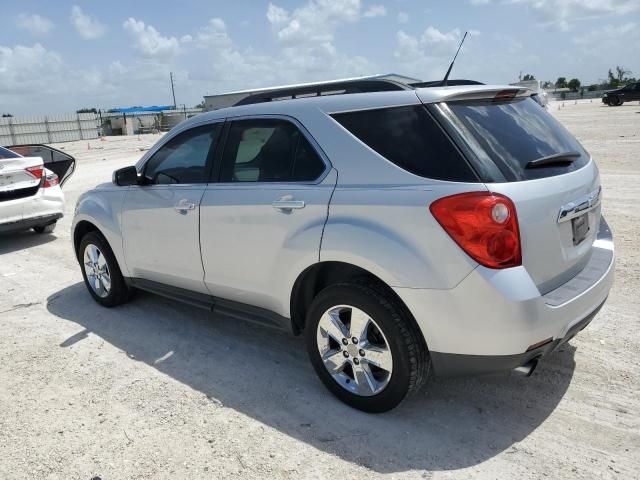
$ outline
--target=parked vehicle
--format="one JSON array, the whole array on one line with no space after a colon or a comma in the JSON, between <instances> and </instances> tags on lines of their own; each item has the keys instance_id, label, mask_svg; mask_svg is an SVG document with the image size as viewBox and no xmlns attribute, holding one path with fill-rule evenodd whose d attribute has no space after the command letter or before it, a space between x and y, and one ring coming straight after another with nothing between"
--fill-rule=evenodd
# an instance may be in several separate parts
<instances>
[{"instance_id":1,"label":"parked vehicle","mask_svg":"<svg viewBox=\"0 0 640 480\"><path fill-rule=\"evenodd\" d=\"M372 413L389 410L422 386L431 370L441 376L503 372L530 374L542 357L556 350L590 322L606 299L613 281L614 252L611 233L601 213L600 177L595 162L574 137L531 99L529 89L509 86L463 85L352 94L335 94L279 101L260 95L259 103L216 110L187 120L163 137L136 165L115 171L112 181L80 196L72 228L74 247L89 294L104 307L125 303L138 288L238 318L255 321L303 334L311 362L326 387L347 404Z\"/></svg>"},{"instance_id":2,"label":"parked vehicle","mask_svg":"<svg viewBox=\"0 0 640 480\"><path fill-rule=\"evenodd\" d=\"M64 197L61 187L72 174L75 167L75 159L66 153L44 145L22 145L6 148L0 147L0 233L31 229L38 233L51 233L55 229L56 223L64 214Z\"/></svg>"},{"instance_id":3,"label":"parked vehicle","mask_svg":"<svg viewBox=\"0 0 640 480\"><path fill-rule=\"evenodd\" d=\"M621 88L609 91L603 95L602 102L610 106L621 106L624 102L635 101L640 101L640 82L628 84Z\"/></svg>"}]
</instances>

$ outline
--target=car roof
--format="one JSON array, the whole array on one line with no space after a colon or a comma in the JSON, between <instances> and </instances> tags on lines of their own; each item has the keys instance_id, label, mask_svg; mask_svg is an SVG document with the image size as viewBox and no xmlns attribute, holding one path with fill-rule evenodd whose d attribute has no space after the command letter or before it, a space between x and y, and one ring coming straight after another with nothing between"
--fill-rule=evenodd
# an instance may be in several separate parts
<instances>
[{"instance_id":1,"label":"car roof","mask_svg":"<svg viewBox=\"0 0 640 480\"><path fill-rule=\"evenodd\" d=\"M506 90L515 90L519 96L530 95L531 91L523 87L504 85L457 85L455 86L420 88L407 90L328 95L282 100L229 107L203 113L182 122L180 130L196 124L227 118L255 115L292 115L308 109L314 109L329 114L345 111L361 110L424 103L436 103L444 101L485 98L491 98L498 92Z\"/></svg>"}]
</instances>

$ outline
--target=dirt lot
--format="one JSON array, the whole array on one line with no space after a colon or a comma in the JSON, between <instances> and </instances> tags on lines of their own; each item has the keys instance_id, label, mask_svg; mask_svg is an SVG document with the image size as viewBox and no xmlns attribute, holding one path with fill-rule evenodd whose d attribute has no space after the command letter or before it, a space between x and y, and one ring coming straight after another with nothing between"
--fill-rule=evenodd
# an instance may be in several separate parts
<instances>
[{"instance_id":1,"label":"dirt lot","mask_svg":"<svg viewBox=\"0 0 640 480\"><path fill-rule=\"evenodd\" d=\"M53 235L17 234L0 239L0 478L104 479L287 478L637 478L640 467L640 336L640 105L634 104L611 109L595 103L567 104L562 110L555 104L550 108L586 146L600 165L604 190L604 212L614 232L617 246L617 278L608 302L592 324L561 351L546 359L531 378L434 380L428 388L389 414L374 416L352 410L336 401L315 377L300 339L213 315L143 293L132 303L110 311L97 306L87 294L71 249L69 229L77 195L98 183L109 180L113 169L133 163L157 138L152 135L95 141L61 145L80 160L77 172L65 187L68 212Z\"/></svg>"}]
</instances>

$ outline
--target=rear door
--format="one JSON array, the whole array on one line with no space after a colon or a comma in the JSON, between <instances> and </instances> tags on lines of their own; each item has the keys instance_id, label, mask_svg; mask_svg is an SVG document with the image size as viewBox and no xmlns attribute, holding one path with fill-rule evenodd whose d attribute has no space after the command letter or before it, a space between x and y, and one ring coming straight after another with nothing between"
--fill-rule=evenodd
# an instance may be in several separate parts
<instances>
[{"instance_id":1,"label":"rear door","mask_svg":"<svg viewBox=\"0 0 640 480\"><path fill-rule=\"evenodd\" d=\"M450 120L476 157L476 162L482 164L492 163L497 167L485 182L490 191L503 194L512 199L516 207L522 243L523 265L543 294L557 287L577 274L588 262L600 219L600 181L597 167L589 155L574 137L557 121L530 98L506 98L451 102L433 107Z\"/></svg>"},{"instance_id":2,"label":"rear door","mask_svg":"<svg viewBox=\"0 0 640 480\"><path fill-rule=\"evenodd\" d=\"M36 195L42 183L43 163L42 158L23 157L9 150L0 147L0 223L13 223L21 220L23 216L23 199Z\"/></svg>"},{"instance_id":3,"label":"rear door","mask_svg":"<svg viewBox=\"0 0 640 480\"><path fill-rule=\"evenodd\" d=\"M318 260L322 230L328 214L328 205L337 177L304 129L298 123L282 118L262 117L230 121L217 182L208 185L201 202L201 245L206 285L214 296L264 308L283 314L288 308L288 292L284 293L292 273L301 271L308 265Z\"/></svg>"}]
</instances>

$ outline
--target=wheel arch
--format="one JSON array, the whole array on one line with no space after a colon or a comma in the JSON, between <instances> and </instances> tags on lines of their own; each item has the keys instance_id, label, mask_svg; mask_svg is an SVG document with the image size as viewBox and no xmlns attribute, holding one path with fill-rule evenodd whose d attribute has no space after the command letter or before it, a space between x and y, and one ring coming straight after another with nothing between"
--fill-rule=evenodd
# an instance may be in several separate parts
<instances>
[{"instance_id":1,"label":"wheel arch","mask_svg":"<svg viewBox=\"0 0 640 480\"><path fill-rule=\"evenodd\" d=\"M389 285L379 277L367 270L354 264L338 261L324 261L313 264L300 273L293 285L290 300L290 312L293 334L299 334L304 330L306 321L306 313L311 303L318 293L328 286L339 283L364 281L373 285L379 290L390 296L396 303L402 307L417 329L427 346L428 342L412 314L405 303Z\"/></svg>"},{"instance_id":2,"label":"wheel arch","mask_svg":"<svg viewBox=\"0 0 640 480\"><path fill-rule=\"evenodd\" d=\"M77 258L78 256L78 250L83 237L90 232L98 232L104 239L104 234L100 230L95 224L87 220L81 220L74 226L73 235L72 233L74 250Z\"/></svg>"}]
</instances>

